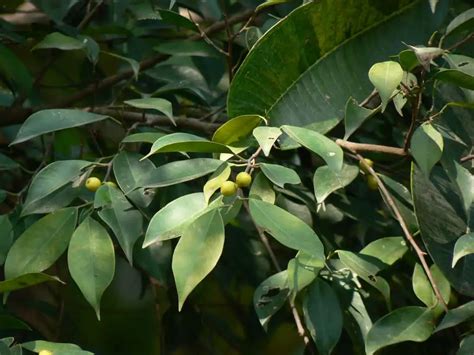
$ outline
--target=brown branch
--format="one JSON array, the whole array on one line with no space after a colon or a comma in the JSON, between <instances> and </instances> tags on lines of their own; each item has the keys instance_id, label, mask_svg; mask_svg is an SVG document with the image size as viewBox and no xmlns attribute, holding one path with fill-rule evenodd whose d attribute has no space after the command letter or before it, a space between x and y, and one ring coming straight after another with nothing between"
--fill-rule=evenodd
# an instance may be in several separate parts
<instances>
[{"instance_id":1,"label":"brown branch","mask_svg":"<svg viewBox=\"0 0 474 355\"><path fill-rule=\"evenodd\" d=\"M357 143L343 140L341 139L336 139L335 143L342 147L352 151L356 151L361 152L366 151L371 152L382 153L401 156L407 156L408 154L404 149L396 147L380 145L372 144Z\"/></svg>"},{"instance_id":2,"label":"brown branch","mask_svg":"<svg viewBox=\"0 0 474 355\"><path fill-rule=\"evenodd\" d=\"M354 150L349 149L359 161L363 168L371 174L376 179L379 190L384 198L384 200L393 212L405 236L415 251L431 284L433 290L439 302L447 312L448 309L446 303L443 298L429 267L425 257L426 253L419 247L407 226L397 206L389 192L382 181L371 166L366 163L365 159Z\"/></svg>"},{"instance_id":3,"label":"brown branch","mask_svg":"<svg viewBox=\"0 0 474 355\"><path fill-rule=\"evenodd\" d=\"M474 154L470 154L470 155L465 156L460 159L460 162L463 163L468 162L466 161L474 160Z\"/></svg>"},{"instance_id":4,"label":"brown branch","mask_svg":"<svg viewBox=\"0 0 474 355\"><path fill-rule=\"evenodd\" d=\"M471 32L468 36L452 45L445 50L451 51L464 44L474 39L474 31L472 34Z\"/></svg>"}]
</instances>

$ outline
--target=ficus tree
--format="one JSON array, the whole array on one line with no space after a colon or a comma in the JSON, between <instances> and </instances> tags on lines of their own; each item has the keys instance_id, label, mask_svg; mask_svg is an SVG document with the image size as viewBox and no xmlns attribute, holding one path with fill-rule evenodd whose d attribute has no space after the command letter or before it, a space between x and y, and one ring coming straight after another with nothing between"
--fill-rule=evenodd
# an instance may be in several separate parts
<instances>
[{"instance_id":1,"label":"ficus tree","mask_svg":"<svg viewBox=\"0 0 474 355\"><path fill-rule=\"evenodd\" d=\"M473 210L474 9L469 0L358 0L272 1L64 0L8 0L0 4L0 257L2 268L0 320L0 354L83 354L354 354L397 353L474 354L474 237L471 231Z\"/></svg>"}]
</instances>

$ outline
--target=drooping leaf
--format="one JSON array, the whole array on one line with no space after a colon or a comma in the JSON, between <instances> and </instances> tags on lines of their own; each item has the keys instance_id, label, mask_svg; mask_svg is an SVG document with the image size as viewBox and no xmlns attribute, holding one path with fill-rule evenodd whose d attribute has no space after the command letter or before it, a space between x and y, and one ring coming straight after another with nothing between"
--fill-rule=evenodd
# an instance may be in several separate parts
<instances>
[{"instance_id":1,"label":"drooping leaf","mask_svg":"<svg viewBox=\"0 0 474 355\"><path fill-rule=\"evenodd\" d=\"M446 29L446 35L452 35L463 32L463 31L467 31L474 28L474 8L470 8L457 16L450 22Z\"/></svg>"},{"instance_id":2,"label":"drooping leaf","mask_svg":"<svg viewBox=\"0 0 474 355\"><path fill-rule=\"evenodd\" d=\"M111 284L115 270L115 257L113 244L105 228L99 223L90 217L87 217L79 226L75 231L71 239L68 251L68 265L71 276L78 286L85 298L94 309L98 319L100 320L100 302L105 289Z\"/></svg>"},{"instance_id":3,"label":"drooping leaf","mask_svg":"<svg viewBox=\"0 0 474 355\"><path fill-rule=\"evenodd\" d=\"M94 113L79 110L69 109L49 109L45 110L39 111L28 117L28 118L21 126L14 140L10 145L21 143L41 135L69 128L77 127L100 121L109 118L109 116L101 115Z\"/></svg>"},{"instance_id":4,"label":"drooping leaf","mask_svg":"<svg viewBox=\"0 0 474 355\"><path fill-rule=\"evenodd\" d=\"M317 202L321 203L333 192L348 185L358 176L359 172L358 167L351 165L344 165L340 171L335 171L331 169L327 166L322 166L316 169L314 174L313 179L314 190Z\"/></svg>"},{"instance_id":5,"label":"drooping leaf","mask_svg":"<svg viewBox=\"0 0 474 355\"><path fill-rule=\"evenodd\" d=\"M456 308L449 310L444 317L438 326L435 331L436 332L452 327L453 327L474 317L474 301L470 301Z\"/></svg>"},{"instance_id":6,"label":"drooping leaf","mask_svg":"<svg viewBox=\"0 0 474 355\"><path fill-rule=\"evenodd\" d=\"M448 155L448 156L442 158L441 162L443 167L451 181L458 187L464 203L464 207L467 214L471 206L474 199L473 188L474 182L474 178L468 169L464 168L461 164Z\"/></svg>"},{"instance_id":7,"label":"drooping leaf","mask_svg":"<svg viewBox=\"0 0 474 355\"><path fill-rule=\"evenodd\" d=\"M200 216L186 228L174 251L172 262L172 267L177 289L179 302L178 309L181 310L185 301L194 288L211 272L216 265L221 255L223 249L225 236L222 218L218 210L213 210Z\"/></svg>"},{"instance_id":8,"label":"drooping leaf","mask_svg":"<svg viewBox=\"0 0 474 355\"><path fill-rule=\"evenodd\" d=\"M255 199L250 199L249 206L252 217L257 225L265 231L272 235L277 241L290 248L302 251L314 257L324 260L324 249L322 244L315 232L306 224L301 220L281 208L267 202Z\"/></svg>"},{"instance_id":9,"label":"drooping leaf","mask_svg":"<svg viewBox=\"0 0 474 355\"><path fill-rule=\"evenodd\" d=\"M6 293L21 289L39 284L44 282L53 281L64 283L60 279L54 276L49 275L42 273L26 273L26 274L5 280L0 282L0 293Z\"/></svg>"},{"instance_id":10,"label":"drooping leaf","mask_svg":"<svg viewBox=\"0 0 474 355\"><path fill-rule=\"evenodd\" d=\"M280 137L282 133L280 129L276 127L261 126L257 127L253 131L253 135L259 144L265 156L269 156L271 149L276 141Z\"/></svg>"},{"instance_id":11,"label":"drooping leaf","mask_svg":"<svg viewBox=\"0 0 474 355\"><path fill-rule=\"evenodd\" d=\"M438 311L442 313L442 305L440 305L438 300L436 297L429 280L423 269L421 265L417 263L415 266L414 271L412 278L412 283L415 294L427 307L431 307L438 306ZM446 304L449 302L450 292L450 287L449 283L446 278L442 275L438 267L435 264L430 267L430 270L435 281Z\"/></svg>"},{"instance_id":12,"label":"drooping leaf","mask_svg":"<svg viewBox=\"0 0 474 355\"><path fill-rule=\"evenodd\" d=\"M433 167L441 158L444 146L443 137L431 124L427 123L428 124L423 124L415 130L411 141L410 150L416 162L422 171L428 176Z\"/></svg>"},{"instance_id":13,"label":"drooping leaf","mask_svg":"<svg viewBox=\"0 0 474 355\"><path fill-rule=\"evenodd\" d=\"M10 279L29 273L38 273L43 271L50 267L64 252L68 245L74 230L77 218L77 208L67 208L69 209L58 210L42 218L30 226L14 243L8 253L5 263L5 278Z\"/></svg>"},{"instance_id":14,"label":"drooping leaf","mask_svg":"<svg viewBox=\"0 0 474 355\"><path fill-rule=\"evenodd\" d=\"M261 163L260 167L262 171L269 180L279 187L283 188L285 184L297 184L302 183L297 173L293 170L289 168L276 164Z\"/></svg>"},{"instance_id":15,"label":"drooping leaf","mask_svg":"<svg viewBox=\"0 0 474 355\"><path fill-rule=\"evenodd\" d=\"M242 116L234 117L234 118L226 122L217 129L213 136L212 140L221 144L230 145L248 136L253 130L257 126L265 119L261 116L257 115L244 115Z\"/></svg>"},{"instance_id":16,"label":"drooping leaf","mask_svg":"<svg viewBox=\"0 0 474 355\"><path fill-rule=\"evenodd\" d=\"M391 61L387 61L374 64L370 69L368 73L370 80L377 90L382 101L382 110L383 112L388 103L393 93L401 82L403 78L403 70L398 62Z\"/></svg>"},{"instance_id":17,"label":"drooping leaf","mask_svg":"<svg viewBox=\"0 0 474 355\"><path fill-rule=\"evenodd\" d=\"M363 122L376 112L375 111L362 107L358 104L356 100L351 97L348 100L345 107L344 121L345 123L345 131L344 140L346 140L361 126Z\"/></svg>"},{"instance_id":18,"label":"drooping leaf","mask_svg":"<svg viewBox=\"0 0 474 355\"><path fill-rule=\"evenodd\" d=\"M321 157L333 171L340 171L343 164L343 152L340 146L330 139L319 133L308 129L291 126L281 126L282 131L288 135L294 140L303 146Z\"/></svg>"},{"instance_id":19,"label":"drooping leaf","mask_svg":"<svg viewBox=\"0 0 474 355\"><path fill-rule=\"evenodd\" d=\"M259 199L274 205L276 194L269 180L265 176L264 174L260 172L256 175L250 188L249 197L253 199Z\"/></svg>"},{"instance_id":20,"label":"drooping leaf","mask_svg":"<svg viewBox=\"0 0 474 355\"><path fill-rule=\"evenodd\" d=\"M128 100L124 102L124 103L130 106L141 109L148 109L157 111L163 114L170 119L173 124L176 125L173 117L172 104L167 100L159 98L143 98L141 99Z\"/></svg>"},{"instance_id":21,"label":"drooping leaf","mask_svg":"<svg viewBox=\"0 0 474 355\"><path fill-rule=\"evenodd\" d=\"M461 258L474 253L474 233L467 233L459 238L456 242L456 243L454 247L454 251L452 263L452 267L455 267L457 263Z\"/></svg>"},{"instance_id":22,"label":"drooping leaf","mask_svg":"<svg viewBox=\"0 0 474 355\"><path fill-rule=\"evenodd\" d=\"M392 265L404 255L408 249L407 244L403 237L384 237L386 238L381 238L374 241L369 244L360 251L360 253L366 255L374 257L378 259L388 266Z\"/></svg>"},{"instance_id":23,"label":"drooping leaf","mask_svg":"<svg viewBox=\"0 0 474 355\"><path fill-rule=\"evenodd\" d=\"M303 309L306 326L307 326L320 354L325 355L329 355L337 344L341 335L343 323L342 313L337 294L334 291L326 282L318 278L310 285L303 304Z\"/></svg>"},{"instance_id":24,"label":"drooping leaf","mask_svg":"<svg viewBox=\"0 0 474 355\"><path fill-rule=\"evenodd\" d=\"M407 341L423 342L429 338L434 330L435 322L434 312L428 308L412 306L408 306L396 310L379 319L370 330L367 336L366 343L366 353L370 355L374 354L377 350L389 345Z\"/></svg>"}]
</instances>

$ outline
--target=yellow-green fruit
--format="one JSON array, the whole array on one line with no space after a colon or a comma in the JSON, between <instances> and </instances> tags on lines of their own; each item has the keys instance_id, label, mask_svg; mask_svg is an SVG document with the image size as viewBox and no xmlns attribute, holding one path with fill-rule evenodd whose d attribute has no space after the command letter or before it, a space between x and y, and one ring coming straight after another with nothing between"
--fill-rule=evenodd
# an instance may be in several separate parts
<instances>
[{"instance_id":1,"label":"yellow-green fruit","mask_svg":"<svg viewBox=\"0 0 474 355\"><path fill-rule=\"evenodd\" d=\"M39 353L39 355L53 355L53 353L51 351L47 350L41 350Z\"/></svg>"},{"instance_id":2,"label":"yellow-green fruit","mask_svg":"<svg viewBox=\"0 0 474 355\"><path fill-rule=\"evenodd\" d=\"M106 183L104 184L114 188L117 188L117 186L114 182L110 181L106 181L108 182L104 182Z\"/></svg>"},{"instance_id":3,"label":"yellow-green fruit","mask_svg":"<svg viewBox=\"0 0 474 355\"><path fill-rule=\"evenodd\" d=\"M232 181L228 180L221 184L220 191L222 195L227 196L231 196L235 194L237 190L237 185Z\"/></svg>"},{"instance_id":4,"label":"yellow-green fruit","mask_svg":"<svg viewBox=\"0 0 474 355\"><path fill-rule=\"evenodd\" d=\"M91 177L87 179L85 185L88 190L94 192L98 190L98 189L101 185L101 180L96 177Z\"/></svg>"},{"instance_id":5,"label":"yellow-green fruit","mask_svg":"<svg viewBox=\"0 0 474 355\"><path fill-rule=\"evenodd\" d=\"M247 187L251 184L252 180L251 176L249 173L245 172L240 172L236 177L236 182L239 187Z\"/></svg>"},{"instance_id":6,"label":"yellow-green fruit","mask_svg":"<svg viewBox=\"0 0 474 355\"><path fill-rule=\"evenodd\" d=\"M369 188L369 189L373 190L377 190L378 188L378 183L376 179L373 175L369 175L368 177L367 175L367 184Z\"/></svg>"},{"instance_id":7,"label":"yellow-green fruit","mask_svg":"<svg viewBox=\"0 0 474 355\"><path fill-rule=\"evenodd\" d=\"M366 173L368 173L368 171L366 167L362 162L363 161L359 161L359 166L362 171ZM372 160L365 158L364 159L365 163L370 167L373 167L373 163L374 164Z\"/></svg>"}]
</instances>

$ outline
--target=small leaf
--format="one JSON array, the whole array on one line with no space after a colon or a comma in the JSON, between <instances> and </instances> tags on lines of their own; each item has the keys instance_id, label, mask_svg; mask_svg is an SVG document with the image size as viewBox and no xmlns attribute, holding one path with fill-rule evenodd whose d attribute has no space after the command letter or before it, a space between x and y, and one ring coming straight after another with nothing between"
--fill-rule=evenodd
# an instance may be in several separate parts
<instances>
[{"instance_id":1,"label":"small leaf","mask_svg":"<svg viewBox=\"0 0 474 355\"><path fill-rule=\"evenodd\" d=\"M177 290L179 302L178 308L180 312L184 303L192 291L215 267L222 253L225 238L222 218L218 210L212 210L198 218L186 228L174 251L172 262L172 268Z\"/></svg>"},{"instance_id":2,"label":"small leaf","mask_svg":"<svg viewBox=\"0 0 474 355\"><path fill-rule=\"evenodd\" d=\"M374 64L369 71L369 79L377 90L379 94L382 101L382 112L384 111L393 93L397 88L403 78L403 70L399 63L391 61L387 61Z\"/></svg>"},{"instance_id":3,"label":"small leaf","mask_svg":"<svg viewBox=\"0 0 474 355\"><path fill-rule=\"evenodd\" d=\"M375 257L381 261L385 264L390 266L394 264L397 260L401 259L408 249L407 244L403 237L384 237L386 238L381 238L374 241L369 244L360 251L360 254L366 255L370 256Z\"/></svg>"},{"instance_id":4,"label":"small leaf","mask_svg":"<svg viewBox=\"0 0 474 355\"><path fill-rule=\"evenodd\" d=\"M474 28L474 8L470 8L457 16L451 21L447 27L446 31L446 35L452 35Z\"/></svg>"},{"instance_id":5,"label":"small leaf","mask_svg":"<svg viewBox=\"0 0 474 355\"><path fill-rule=\"evenodd\" d=\"M373 115L377 111L368 109L359 105L356 100L351 97L347 101L345 109L344 121L345 125L345 131L344 140L346 140L361 126L364 121Z\"/></svg>"},{"instance_id":6,"label":"small leaf","mask_svg":"<svg viewBox=\"0 0 474 355\"><path fill-rule=\"evenodd\" d=\"M415 266L413 275L412 279L413 289L416 295L427 307L431 307L438 306L435 313L442 312L442 305L440 305L438 300L433 290L430 282L421 265L417 263ZM429 268L435 281L446 304L449 302L450 292L450 285L446 278L442 274L438 267L434 264Z\"/></svg>"},{"instance_id":7,"label":"small leaf","mask_svg":"<svg viewBox=\"0 0 474 355\"><path fill-rule=\"evenodd\" d=\"M301 220L288 212L270 203L254 199L250 199L249 205L251 215L257 225L265 231L272 235L275 239L284 245L292 249L300 250L308 254L321 260L325 260L324 253L324 249L322 244L315 232L306 224Z\"/></svg>"},{"instance_id":8,"label":"small leaf","mask_svg":"<svg viewBox=\"0 0 474 355\"><path fill-rule=\"evenodd\" d=\"M83 350L78 346L74 344L66 343L61 343L51 342L40 340L28 342L21 344L22 347L28 350L38 353L42 350L46 350L52 352L53 354L76 355L93 355L93 353Z\"/></svg>"},{"instance_id":9,"label":"small leaf","mask_svg":"<svg viewBox=\"0 0 474 355\"><path fill-rule=\"evenodd\" d=\"M71 239L68 251L68 265L71 276L78 286L84 296L94 309L99 320L100 320L100 303L103 293L112 281L115 270L115 257L113 244L105 228L91 217L87 217L79 226L75 231Z\"/></svg>"},{"instance_id":10,"label":"small leaf","mask_svg":"<svg viewBox=\"0 0 474 355\"><path fill-rule=\"evenodd\" d=\"M343 151L337 144L330 139L319 133L308 129L292 126L281 126L282 131L288 135L297 142L306 148L312 151L321 157L328 165L333 170L338 171L342 168L343 162Z\"/></svg>"},{"instance_id":11,"label":"small leaf","mask_svg":"<svg viewBox=\"0 0 474 355\"><path fill-rule=\"evenodd\" d=\"M44 134L53 132L69 128L77 127L97 122L109 118L109 116L101 115L85 111L70 109L49 109L45 110L39 111L28 117L28 118L21 126L14 140L10 145L18 144Z\"/></svg>"},{"instance_id":12,"label":"small leaf","mask_svg":"<svg viewBox=\"0 0 474 355\"><path fill-rule=\"evenodd\" d=\"M275 192L269 180L265 176L262 172L259 172L254 179L249 192L249 197L253 199L259 199L269 203L274 204L276 196Z\"/></svg>"},{"instance_id":13,"label":"small leaf","mask_svg":"<svg viewBox=\"0 0 474 355\"><path fill-rule=\"evenodd\" d=\"M410 150L417 164L424 173L429 176L430 172L433 167L441 158L444 146L443 137L431 124L425 123L416 129L411 140Z\"/></svg>"},{"instance_id":14,"label":"small leaf","mask_svg":"<svg viewBox=\"0 0 474 355\"><path fill-rule=\"evenodd\" d=\"M137 99L124 101L124 103L130 106L141 109L148 109L157 111L163 114L170 119L172 123L176 126L173 116L172 103L167 100L159 98L144 98L140 99Z\"/></svg>"},{"instance_id":15,"label":"small leaf","mask_svg":"<svg viewBox=\"0 0 474 355\"><path fill-rule=\"evenodd\" d=\"M266 121L262 116L256 115L244 115L233 118L222 125L217 129L212 138L212 141L227 145L230 145L248 136L253 130L257 126L263 121Z\"/></svg>"},{"instance_id":16,"label":"small leaf","mask_svg":"<svg viewBox=\"0 0 474 355\"><path fill-rule=\"evenodd\" d=\"M286 183L291 184L297 184L302 183L297 173L293 170L289 168L277 164L273 164L261 163L260 167L262 171L269 180L279 187L283 188Z\"/></svg>"},{"instance_id":17,"label":"small leaf","mask_svg":"<svg viewBox=\"0 0 474 355\"><path fill-rule=\"evenodd\" d=\"M212 195L219 189L223 182L225 182L229 177L231 173L231 168L227 163L223 163L211 176L204 186L203 189L204 197L207 204Z\"/></svg>"},{"instance_id":18,"label":"small leaf","mask_svg":"<svg viewBox=\"0 0 474 355\"><path fill-rule=\"evenodd\" d=\"M68 245L74 230L77 218L77 208L69 208L67 209L59 210L40 219L23 232L23 234L15 241L8 254L5 264L5 278L12 279L18 276L30 273L37 273L48 269L64 252Z\"/></svg>"},{"instance_id":19,"label":"small leaf","mask_svg":"<svg viewBox=\"0 0 474 355\"><path fill-rule=\"evenodd\" d=\"M474 253L474 233L467 233L459 238L456 242L454 249L453 255L452 266L454 268L458 261L465 256Z\"/></svg>"},{"instance_id":20,"label":"small leaf","mask_svg":"<svg viewBox=\"0 0 474 355\"><path fill-rule=\"evenodd\" d=\"M337 344L341 335L343 323L343 317L337 294L334 291L326 282L318 277L309 287L308 292L303 302L303 309L306 326L307 326L320 354L325 355L329 355Z\"/></svg>"},{"instance_id":21,"label":"small leaf","mask_svg":"<svg viewBox=\"0 0 474 355\"><path fill-rule=\"evenodd\" d=\"M153 144L156 140L166 135L166 133L156 132L143 132L141 133L137 133L126 136L122 141L122 143L143 143L141 142Z\"/></svg>"},{"instance_id":22,"label":"small leaf","mask_svg":"<svg viewBox=\"0 0 474 355\"><path fill-rule=\"evenodd\" d=\"M428 339L431 335L433 331L435 323L435 319L434 312L428 308L412 306L408 306L396 310L379 319L370 330L367 336L366 343L366 351L368 355L374 354L377 350L389 345L395 344L407 341L422 342Z\"/></svg>"},{"instance_id":23,"label":"small leaf","mask_svg":"<svg viewBox=\"0 0 474 355\"><path fill-rule=\"evenodd\" d=\"M9 279L0 282L0 293L6 293L32 286L45 282L52 281L63 283L59 278L42 273L29 273Z\"/></svg>"},{"instance_id":24,"label":"small leaf","mask_svg":"<svg viewBox=\"0 0 474 355\"><path fill-rule=\"evenodd\" d=\"M314 279L318 276L319 271L324 267L324 262L318 258L312 256L300 251L295 257L289 261L287 269L288 273L288 284L292 293L294 299L297 293L307 286L312 283Z\"/></svg>"},{"instance_id":25,"label":"small leaf","mask_svg":"<svg viewBox=\"0 0 474 355\"><path fill-rule=\"evenodd\" d=\"M271 149L276 141L280 137L282 133L280 129L276 127L261 126L257 127L253 131L253 135L259 144L265 156L269 156Z\"/></svg>"},{"instance_id":26,"label":"small leaf","mask_svg":"<svg viewBox=\"0 0 474 355\"><path fill-rule=\"evenodd\" d=\"M474 317L474 301L470 301L456 308L449 310L444 317L438 326L435 331L436 332L452 327L456 326Z\"/></svg>"},{"instance_id":27,"label":"small leaf","mask_svg":"<svg viewBox=\"0 0 474 355\"><path fill-rule=\"evenodd\" d=\"M359 168L355 166L351 165L343 165L342 169L338 172L330 169L328 166L322 166L316 169L313 179L314 190L317 202L318 203L322 203L329 195L335 191L348 185L358 176L359 172Z\"/></svg>"},{"instance_id":28,"label":"small leaf","mask_svg":"<svg viewBox=\"0 0 474 355\"><path fill-rule=\"evenodd\" d=\"M138 77L140 69L140 63L134 59L122 56L116 54L111 52L101 51L103 53L116 58L127 62L130 66L134 74L135 81L136 80L138 80Z\"/></svg>"},{"instance_id":29,"label":"small leaf","mask_svg":"<svg viewBox=\"0 0 474 355\"><path fill-rule=\"evenodd\" d=\"M271 317L284 305L288 297L289 293L287 275L287 271L285 270L269 277L260 284L255 291L253 299L254 308L262 327L266 330Z\"/></svg>"}]
</instances>

